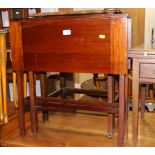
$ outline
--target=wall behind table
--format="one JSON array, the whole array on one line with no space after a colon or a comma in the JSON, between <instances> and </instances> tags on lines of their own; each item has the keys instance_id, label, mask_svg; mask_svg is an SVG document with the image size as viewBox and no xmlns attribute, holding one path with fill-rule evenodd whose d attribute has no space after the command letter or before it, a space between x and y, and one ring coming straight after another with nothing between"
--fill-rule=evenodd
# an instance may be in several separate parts
<instances>
[{"instance_id":1,"label":"wall behind table","mask_svg":"<svg viewBox=\"0 0 155 155\"><path fill-rule=\"evenodd\" d=\"M131 46L133 47L144 43L144 36L145 20L145 8L118 8L122 11L128 13L128 14L132 19L132 27L131 42Z\"/></svg>"}]
</instances>

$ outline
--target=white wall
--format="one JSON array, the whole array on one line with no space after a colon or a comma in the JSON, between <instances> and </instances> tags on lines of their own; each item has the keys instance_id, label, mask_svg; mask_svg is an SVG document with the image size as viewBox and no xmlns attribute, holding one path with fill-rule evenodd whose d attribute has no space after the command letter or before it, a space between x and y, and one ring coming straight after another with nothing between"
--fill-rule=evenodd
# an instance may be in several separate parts
<instances>
[{"instance_id":1,"label":"white wall","mask_svg":"<svg viewBox=\"0 0 155 155\"><path fill-rule=\"evenodd\" d=\"M57 12L58 10L58 8L41 8L41 12Z\"/></svg>"},{"instance_id":2,"label":"white wall","mask_svg":"<svg viewBox=\"0 0 155 155\"><path fill-rule=\"evenodd\" d=\"M73 11L77 11L86 10L103 10L105 8L73 8Z\"/></svg>"},{"instance_id":3,"label":"white wall","mask_svg":"<svg viewBox=\"0 0 155 155\"><path fill-rule=\"evenodd\" d=\"M151 35L152 29L153 27L155 32L155 8L146 8L145 11L145 27L144 38L144 42L147 43L151 43Z\"/></svg>"},{"instance_id":4,"label":"white wall","mask_svg":"<svg viewBox=\"0 0 155 155\"><path fill-rule=\"evenodd\" d=\"M8 11L2 11L2 23L3 27L9 27L9 18Z\"/></svg>"}]
</instances>

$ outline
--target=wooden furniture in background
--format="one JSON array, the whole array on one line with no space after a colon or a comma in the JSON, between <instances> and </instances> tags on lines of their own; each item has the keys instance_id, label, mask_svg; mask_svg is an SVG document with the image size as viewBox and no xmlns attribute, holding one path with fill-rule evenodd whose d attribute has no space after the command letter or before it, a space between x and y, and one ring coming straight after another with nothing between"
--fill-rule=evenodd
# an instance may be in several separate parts
<instances>
[{"instance_id":1,"label":"wooden furniture in background","mask_svg":"<svg viewBox=\"0 0 155 155\"><path fill-rule=\"evenodd\" d=\"M4 22L9 24L9 21L10 19L19 19L28 18L29 16L28 12L28 8L23 8L25 9L19 8L1 8L0 11L0 29L1 27L0 34L0 40L1 46L0 44L1 51L0 49L1 55L0 53L1 59L1 65L0 63L1 71L0 69L1 74L1 78L0 83L2 84L0 87L0 96L2 96L0 100L0 108L1 122L6 123L8 122L8 117L14 113L15 113L15 109L13 109L18 107L17 101L16 86L16 73L14 72L12 72L11 60L10 56L9 56L11 52L10 49L9 29L8 26L10 25L3 24L4 20L2 20L2 13L8 13L8 18L4 19L7 20L9 20L7 21ZM8 80L7 78L8 76L11 80L13 84L13 100L14 106L12 106L12 102L10 100L9 91L7 87L7 82ZM24 72L24 94L26 97L26 79L27 76ZM36 12L39 12L40 9L36 9Z\"/></svg>"},{"instance_id":2,"label":"wooden furniture in background","mask_svg":"<svg viewBox=\"0 0 155 155\"><path fill-rule=\"evenodd\" d=\"M133 69L132 78L132 103L133 107L132 118L132 126L133 144L135 146L137 146L138 140L138 129L139 111L139 83L155 83L155 49L153 44L145 45L144 44L139 46L138 46L129 50L128 53L128 57L132 59L132 71ZM144 112L144 104L142 107L142 112ZM143 92L141 93L144 93L144 89ZM144 96L143 94L142 96ZM144 100L143 98L142 100Z\"/></svg>"},{"instance_id":3,"label":"wooden furniture in background","mask_svg":"<svg viewBox=\"0 0 155 155\"><path fill-rule=\"evenodd\" d=\"M75 112L77 109L95 111L105 111L108 113L118 113L118 146L123 146L124 142L124 121L125 105L127 98L124 98L125 92L125 77L127 73L127 14L113 14L91 13L93 14L77 15L68 15L52 16L39 18L14 21L10 22L11 49L12 51L13 69L17 74L18 87L19 93L18 92L19 106L19 117L20 133L23 137L25 133L24 110L23 103L24 98L23 93L23 71L28 71L30 83L30 98L31 120L31 128L34 135L36 135L38 130L37 115L37 111L43 110L66 111ZM33 73L40 71L47 71L70 72L102 73L119 75L119 105L110 102L102 104L98 103L90 103L82 101L74 101L69 99L47 98L36 98L35 94ZM70 89L60 89L52 95L55 96L64 90L70 92ZM80 90L73 89L74 93Z\"/></svg>"},{"instance_id":4,"label":"wooden furniture in background","mask_svg":"<svg viewBox=\"0 0 155 155\"><path fill-rule=\"evenodd\" d=\"M5 30L0 30L0 122L5 123L9 122L8 121L7 103L7 97L6 82L7 84L6 79L6 65L7 57L6 42L6 37L7 31Z\"/></svg>"},{"instance_id":5,"label":"wooden furniture in background","mask_svg":"<svg viewBox=\"0 0 155 155\"><path fill-rule=\"evenodd\" d=\"M13 109L11 110L10 109L9 107L11 107L11 101L8 105L8 99L7 95L9 90L7 90L7 77L8 71L10 75L10 69L7 68L7 63L8 59L7 55L11 52L7 52L10 46L9 43L9 32L7 28L3 26L2 16L2 12L8 12L8 16L9 16L8 20L11 19L19 18L23 18L27 13L26 9L17 9L1 8L0 11L0 18L1 16L0 25L0 58L1 56L0 65L0 101L0 121L3 123L8 123L8 117L10 113L12 113L11 111L14 111ZM14 90L16 91L13 91L14 95L13 94L14 102L15 107L17 107L16 88L15 90L16 86L15 76L13 76L13 80Z\"/></svg>"}]
</instances>

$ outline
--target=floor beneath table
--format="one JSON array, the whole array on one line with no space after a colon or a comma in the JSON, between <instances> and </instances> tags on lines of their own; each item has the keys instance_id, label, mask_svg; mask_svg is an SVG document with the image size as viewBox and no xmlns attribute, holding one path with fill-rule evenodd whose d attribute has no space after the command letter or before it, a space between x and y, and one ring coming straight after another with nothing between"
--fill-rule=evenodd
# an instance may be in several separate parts
<instances>
[{"instance_id":1,"label":"floor beneath table","mask_svg":"<svg viewBox=\"0 0 155 155\"><path fill-rule=\"evenodd\" d=\"M27 130L27 134L24 138L19 136L19 131L17 130L7 138L4 139L2 145L5 146L116 146L117 142L117 125L112 138L113 139L108 139L107 136L107 121L106 116L96 115L84 114L80 113L76 114L62 113L54 113L50 114L50 119L48 123L43 125L41 117L39 119L39 131L37 136L35 138L32 134L29 128ZM146 112L145 114L145 118L144 120L140 120L139 125L139 139L138 146L155 146L155 113ZM128 138L125 139L125 146L132 146L131 133L131 110L129 113L129 123L128 128L129 132L128 134Z\"/></svg>"}]
</instances>

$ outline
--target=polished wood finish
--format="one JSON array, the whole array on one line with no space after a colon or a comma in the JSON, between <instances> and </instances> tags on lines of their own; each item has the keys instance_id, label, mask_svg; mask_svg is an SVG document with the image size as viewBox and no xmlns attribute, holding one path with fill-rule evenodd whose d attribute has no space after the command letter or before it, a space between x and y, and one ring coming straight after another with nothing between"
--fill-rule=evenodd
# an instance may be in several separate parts
<instances>
[{"instance_id":1,"label":"polished wood finish","mask_svg":"<svg viewBox=\"0 0 155 155\"><path fill-rule=\"evenodd\" d=\"M14 70L20 69L21 70L44 71L44 70L48 71L53 70L51 71L72 72L74 69L74 72L89 72L123 74L127 73L126 64L126 46L125 46L127 42L124 38L127 30L126 19L124 18L117 18L120 16L117 15L112 18L105 15L83 15L82 20L80 16L57 16L46 18L30 19L26 21L16 22L10 22L10 29L12 44L12 53L16 53L12 56L13 62L13 66ZM67 36L62 35L62 31L67 29L71 29L72 33L71 35ZM99 35L105 35L105 39L99 38ZM67 61L64 61L70 59L71 66ZM53 52L51 56L51 51L56 51L59 53ZM39 38L46 38L43 40L39 40ZM58 62L64 64L60 66ZM44 29L42 29L42 24L44 25ZM23 40L21 43L21 35ZM49 46L44 47L45 44ZM89 57L90 52L92 56ZM19 29L18 33L15 32ZM71 44L73 46L67 46ZM40 67L39 64L43 64ZM96 32L94 32L94 27ZM15 44L18 46L13 46ZM120 55L120 50L122 51Z\"/></svg>"},{"instance_id":2,"label":"polished wood finish","mask_svg":"<svg viewBox=\"0 0 155 155\"><path fill-rule=\"evenodd\" d=\"M115 92L114 83L114 77L111 75L109 75L108 78L108 93L109 91L108 96L108 102L110 103L114 103L115 102L114 99L115 95L114 97ZM110 133L112 135L114 129L115 123L115 118L114 114L109 114L108 117L108 134L110 137Z\"/></svg>"},{"instance_id":3,"label":"polished wood finish","mask_svg":"<svg viewBox=\"0 0 155 155\"><path fill-rule=\"evenodd\" d=\"M127 13L132 20L131 34L131 38L132 38L130 43L130 47L134 47L144 43L144 33L145 29L144 31L145 25L145 8L119 8L116 10L119 10L123 12ZM98 10L94 9L88 10L82 10L82 9L78 11L75 11L71 8L59 8L59 12L55 12L41 13L36 14L36 16L43 16L55 14L75 14L73 13L77 14L90 13L99 13L104 12L105 9ZM130 34L129 32L128 34Z\"/></svg>"},{"instance_id":4,"label":"polished wood finish","mask_svg":"<svg viewBox=\"0 0 155 155\"><path fill-rule=\"evenodd\" d=\"M40 73L39 78L40 76L40 83L41 91L41 95L42 97L46 97L47 96L46 87L47 89L47 85L46 78L47 80L46 76L46 73ZM43 120L45 124L48 120L48 112L44 111L42 114Z\"/></svg>"},{"instance_id":5,"label":"polished wood finish","mask_svg":"<svg viewBox=\"0 0 155 155\"><path fill-rule=\"evenodd\" d=\"M37 123L38 125L37 120L37 115L35 107L36 101L35 95L35 91L34 82L35 82L33 72L29 72L29 74L28 72L29 76L30 90L30 106L31 120L31 129L34 135L37 133L38 129Z\"/></svg>"},{"instance_id":6,"label":"polished wood finish","mask_svg":"<svg viewBox=\"0 0 155 155\"><path fill-rule=\"evenodd\" d=\"M0 30L0 58L1 64L0 62L1 81L0 80L1 84L1 93L3 94L1 94L0 113L2 122L7 123L8 121L7 103L7 92L6 77L6 63L7 59L6 61L7 57L6 44L6 37L7 31L3 30Z\"/></svg>"},{"instance_id":7,"label":"polished wood finish","mask_svg":"<svg viewBox=\"0 0 155 155\"><path fill-rule=\"evenodd\" d=\"M5 44L6 46L6 38L5 36L7 32L5 31L1 33L1 44L2 42L1 47L1 54L2 62L1 66L2 78L2 83L3 99L3 106L4 118L4 122L7 123L8 121L7 106L7 90L5 89L7 89L6 85L7 87L6 80L6 59L7 57L6 48Z\"/></svg>"},{"instance_id":8,"label":"polished wood finish","mask_svg":"<svg viewBox=\"0 0 155 155\"><path fill-rule=\"evenodd\" d=\"M3 120L3 116L4 118L3 113L3 102L2 97L3 99L2 88L2 81L1 83L2 79L2 73L0 70L0 122L4 121ZM2 56L0 56L0 66L2 66ZM4 43L1 41L3 39L0 39L0 42ZM2 43L0 47L4 46L3 45Z\"/></svg>"},{"instance_id":9,"label":"polished wood finish","mask_svg":"<svg viewBox=\"0 0 155 155\"><path fill-rule=\"evenodd\" d=\"M36 115L37 111L64 111L62 110L71 111L81 110L96 111L105 111L111 114L118 112L119 117L118 124L118 146L123 146L124 142L124 94L125 76L127 73L127 14L86 14L84 15L71 15L43 17L38 18L21 20L15 21L11 21L10 26L10 34L13 65L13 70L18 72L18 87L20 87L22 77L19 77L23 71L28 71L30 83L30 98L31 120L31 126L33 134L36 135L38 128L37 117ZM63 89L63 97L66 99L52 98L51 99L45 98L41 99L36 98L34 90L35 89L33 73L36 71L47 71L70 72L100 73L113 74L119 75L119 107L115 108L114 103L100 104L93 103L85 104L88 102L76 101L67 98L66 91L67 90ZM17 94L21 95L19 103L20 105L19 114L23 116L23 94ZM21 133L24 133L24 118L21 116L20 125ZM68 34L63 34L66 29ZM20 91L24 90L21 86Z\"/></svg>"},{"instance_id":10,"label":"polished wood finish","mask_svg":"<svg viewBox=\"0 0 155 155\"><path fill-rule=\"evenodd\" d=\"M21 71L17 71L16 73L17 79L18 94L18 107L19 119L18 117L19 121L19 125L20 133L21 136L25 136L26 133L25 128L25 121L24 108L23 104L20 103L23 103L24 96L23 89L24 91L23 86L23 73Z\"/></svg>"},{"instance_id":11,"label":"polished wood finish","mask_svg":"<svg viewBox=\"0 0 155 155\"><path fill-rule=\"evenodd\" d=\"M124 120L125 122L124 118L125 119L124 115L125 111L125 106L124 108L125 104L124 105L125 101L125 97L124 99L125 93L125 78L122 74L119 78L119 111L118 118L119 116L118 122L119 120L118 127L118 135L119 139L118 140L118 144L119 146L123 146L124 142ZM123 128L122 129L121 124L123 124Z\"/></svg>"},{"instance_id":12,"label":"polished wood finish","mask_svg":"<svg viewBox=\"0 0 155 155\"><path fill-rule=\"evenodd\" d=\"M155 81L155 76L152 76L155 74L152 74L152 67L147 67L147 70L145 69L147 65L149 66L155 63L155 50L153 45L149 44L146 45L141 45L132 49L128 51L128 57L133 59L133 63L132 64L133 68L132 79L132 98L133 109L132 118L133 127L132 131L133 137L133 145L136 146L137 146L138 140L138 131L139 113L139 101L138 103L139 95L139 83L154 83ZM151 75L151 77L147 76L146 73L150 75ZM146 65L143 65L144 64Z\"/></svg>"},{"instance_id":13,"label":"polished wood finish","mask_svg":"<svg viewBox=\"0 0 155 155\"><path fill-rule=\"evenodd\" d=\"M71 8L59 8L59 11L57 12L43 12L37 13L33 16L38 17L38 16L41 17L46 16L61 15L76 15L91 14L118 14L122 13L121 11L115 8L113 9L107 8L109 9L104 8L106 9L90 9L86 10L80 9L82 10L76 10L76 11Z\"/></svg>"}]
</instances>

